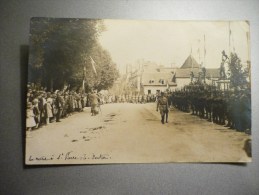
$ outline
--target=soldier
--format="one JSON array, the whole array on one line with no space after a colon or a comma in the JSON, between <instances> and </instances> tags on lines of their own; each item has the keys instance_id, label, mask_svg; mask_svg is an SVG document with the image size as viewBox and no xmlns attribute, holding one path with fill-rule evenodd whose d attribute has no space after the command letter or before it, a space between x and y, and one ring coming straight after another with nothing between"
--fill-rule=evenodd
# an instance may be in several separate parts
<instances>
[{"instance_id":1,"label":"soldier","mask_svg":"<svg viewBox=\"0 0 259 195\"><path fill-rule=\"evenodd\" d=\"M213 122L218 124L219 122L219 106L220 108L219 104L219 100L218 93L215 91L213 95L212 102L212 120Z\"/></svg>"},{"instance_id":2,"label":"soldier","mask_svg":"<svg viewBox=\"0 0 259 195\"><path fill-rule=\"evenodd\" d=\"M92 116L94 116L98 114L98 110L97 107L98 109L99 98L96 92L92 91L92 92L89 97L89 99L91 107L91 112Z\"/></svg>"},{"instance_id":3,"label":"soldier","mask_svg":"<svg viewBox=\"0 0 259 195\"><path fill-rule=\"evenodd\" d=\"M240 129L238 130L243 131L245 131L250 130L251 126L250 128L249 122L251 119L251 115L250 117L251 111L251 104L249 95L249 91L247 90L242 90L240 96L239 101L240 99Z\"/></svg>"},{"instance_id":4,"label":"soldier","mask_svg":"<svg viewBox=\"0 0 259 195\"><path fill-rule=\"evenodd\" d=\"M209 121L211 121L211 103L212 99L211 96L210 91L207 91L205 98L205 109L206 113L205 118Z\"/></svg>"},{"instance_id":5,"label":"soldier","mask_svg":"<svg viewBox=\"0 0 259 195\"><path fill-rule=\"evenodd\" d=\"M234 127L237 131L241 131L241 112L240 107L241 109L240 105L241 107L240 102L240 93L237 89L235 92L235 98L233 104L233 119Z\"/></svg>"},{"instance_id":6,"label":"soldier","mask_svg":"<svg viewBox=\"0 0 259 195\"><path fill-rule=\"evenodd\" d=\"M166 123L168 123L168 111L169 113L168 106L168 99L166 95L167 94L165 94L162 92L160 97L158 98L157 105L157 110L158 112L158 108L159 108L161 116L161 123L164 124L164 121L166 115Z\"/></svg>"},{"instance_id":7,"label":"soldier","mask_svg":"<svg viewBox=\"0 0 259 195\"><path fill-rule=\"evenodd\" d=\"M224 98L225 94L223 93L221 93L218 100L219 102L219 114L218 112L219 118L219 124L221 125L225 125L226 113L226 109L224 105L225 105L224 100L225 102Z\"/></svg>"}]
</instances>

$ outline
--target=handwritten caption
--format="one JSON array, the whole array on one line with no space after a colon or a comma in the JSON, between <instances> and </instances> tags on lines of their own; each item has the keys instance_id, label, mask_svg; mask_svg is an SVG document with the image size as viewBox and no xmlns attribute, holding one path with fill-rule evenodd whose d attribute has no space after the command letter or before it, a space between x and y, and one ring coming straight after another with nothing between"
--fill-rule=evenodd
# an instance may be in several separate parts
<instances>
[{"instance_id":1,"label":"handwritten caption","mask_svg":"<svg viewBox=\"0 0 259 195\"><path fill-rule=\"evenodd\" d=\"M79 155L76 154L72 151L68 151L70 152L62 153L61 153L57 155L52 155L44 156L46 155L38 156L34 156L30 155L28 160L32 162L33 161L54 161L58 160L62 161L64 160L66 161L71 160L69 161L74 160L80 161L87 160L104 160L111 159L111 156L108 154L93 154L89 155L85 154Z\"/></svg>"}]
</instances>

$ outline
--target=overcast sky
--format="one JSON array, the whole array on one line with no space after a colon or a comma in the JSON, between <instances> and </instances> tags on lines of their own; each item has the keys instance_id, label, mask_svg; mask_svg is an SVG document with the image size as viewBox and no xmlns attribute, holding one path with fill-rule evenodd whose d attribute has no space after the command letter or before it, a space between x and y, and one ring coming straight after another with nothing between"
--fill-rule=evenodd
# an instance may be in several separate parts
<instances>
[{"instance_id":1,"label":"overcast sky","mask_svg":"<svg viewBox=\"0 0 259 195\"><path fill-rule=\"evenodd\" d=\"M125 71L126 64L136 64L137 60L142 59L152 61L167 67L174 66L180 67L191 52L197 62L203 62L206 68L217 68L220 66L222 50L225 50L228 55L229 49L229 22L200 22L178 21L156 21L134 20L104 20L106 31L102 33L99 39L104 48L109 51L113 60L117 65L121 71ZM231 36L231 50L235 49L242 61L247 61L248 57L248 48L246 32L249 32L249 26L245 21L241 22L235 21L230 22ZM204 61L204 45L206 49L205 64ZM199 56L199 47L200 49L200 59ZM205 45L204 42L204 34L205 36Z\"/></svg>"}]
</instances>

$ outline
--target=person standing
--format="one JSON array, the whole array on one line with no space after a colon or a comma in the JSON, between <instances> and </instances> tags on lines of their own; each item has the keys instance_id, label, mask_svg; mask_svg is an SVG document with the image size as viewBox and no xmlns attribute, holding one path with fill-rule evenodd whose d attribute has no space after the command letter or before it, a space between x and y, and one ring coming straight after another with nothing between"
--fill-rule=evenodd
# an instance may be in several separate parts
<instances>
[{"instance_id":1,"label":"person standing","mask_svg":"<svg viewBox=\"0 0 259 195\"><path fill-rule=\"evenodd\" d=\"M50 118L54 117L53 116L52 110L53 98L52 100L51 95L48 91L47 96L46 103L44 105L45 112L46 114L45 113L46 124L47 126L50 122Z\"/></svg>"},{"instance_id":2,"label":"person standing","mask_svg":"<svg viewBox=\"0 0 259 195\"><path fill-rule=\"evenodd\" d=\"M161 96L159 98L158 96L157 105L157 112L159 108L161 116L161 123L164 124L165 116L166 118L166 123L168 123L168 111L169 113L168 106L168 99L165 93L161 92Z\"/></svg>"},{"instance_id":3,"label":"person standing","mask_svg":"<svg viewBox=\"0 0 259 195\"><path fill-rule=\"evenodd\" d=\"M98 108L99 98L96 92L93 91L90 95L89 98L90 103L91 107L91 112L92 116L94 116L98 114Z\"/></svg>"},{"instance_id":4,"label":"person standing","mask_svg":"<svg viewBox=\"0 0 259 195\"><path fill-rule=\"evenodd\" d=\"M33 108L34 119L36 124L35 128L38 128L40 120L40 112L38 106L38 98L36 97L32 102L33 107L32 110Z\"/></svg>"},{"instance_id":5,"label":"person standing","mask_svg":"<svg viewBox=\"0 0 259 195\"><path fill-rule=\"evenodd\" d=\"M61 91L59 91L57 92L56 103L55 101L57 110L56 118L56 122L61 122L60 119L61 118L64 104L64 100L62 96L61 95Z\"/></svg>"},{"instance_id":6,"label":"person standing","mask_svg":"<svg viewBox=\"0 0 259 195\"><path fill-rule=\"evenodd\" d=\"M45 113L44 106L46 102L46 99L44 98L44 94L45 93L41 92L38 98L38 106L40 113L40 119L39 126L41 126L45 124Z\"/></svg>"},{"instance_id":7,"label":"person standing","mask_svg":"<svg viewBox=\"0 0 259 195\"><path fill-rule=\"evenodd\" d=\"M36 123L34 117L33 111L32 104L31 102L27 102L26 117L26 136L27 138L31 137L30 133L31 133L32 128L36 126Z\"/></svg>"}]
</instances>

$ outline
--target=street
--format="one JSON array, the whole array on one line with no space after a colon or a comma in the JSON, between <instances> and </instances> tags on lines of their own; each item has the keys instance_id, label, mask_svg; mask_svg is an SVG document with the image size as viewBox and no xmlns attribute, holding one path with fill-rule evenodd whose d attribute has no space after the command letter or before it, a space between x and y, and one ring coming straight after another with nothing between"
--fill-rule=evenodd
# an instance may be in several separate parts
<instances>
[{"instance_id":1,"label":"street","mask_svg":"<svg viewBox=\"0 0 259 195\"><path fill-rule=\"evenodd\" d=\"M250 136L242 132L238 132L197 117L190 114L182 112L172 108L169 113L169 123L161 124L160 114L156 110L156 103L141 104L117 103L115 104L106 104L101 106L100 114L96 116L91 116L90 112L90 108L85 108L83 112L76 113L69 117L64 119L59 123L53 123L38 129L31 131L31 138L26 138L26 164L79 164L128 163L155 163L178 162L246 162L251 161L243 148L246 140L250 139Z\"/></svg>"}]
</instances>

